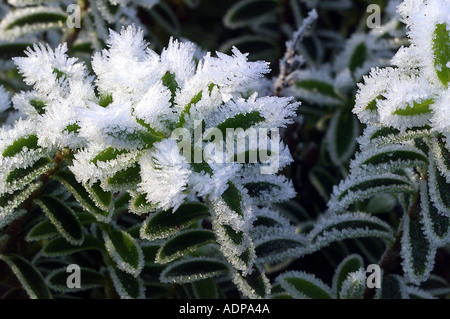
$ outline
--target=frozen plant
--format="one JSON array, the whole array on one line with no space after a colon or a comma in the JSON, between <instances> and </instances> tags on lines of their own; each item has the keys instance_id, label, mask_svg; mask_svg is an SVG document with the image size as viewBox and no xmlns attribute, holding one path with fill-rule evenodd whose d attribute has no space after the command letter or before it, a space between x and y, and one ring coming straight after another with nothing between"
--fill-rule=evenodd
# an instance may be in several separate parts
<instances>
[{"instance_id":1,"label":"frozen plant","mask_svg":"<svg viewBox=\"0 0 450 319\"><path fill-rule=\"evenodd\" d=\"M18 120L0 130L0 226L30 223L30 214L38 212L38 217L33 217L34 226L27 235L27 241L47 240L41 253L47 257L66 255L88 249L98 249L103 255L104 269L93 269L98 277L108 273L119 295L124 298L144 298L144 279L149 265L167 265L159 275L163 283L187 283L219 276L230 276L243 295L254 298L267 297L271 288L255 252L258 247L268 248L274 241L274 237L256 239L253 225L259 218L277 225L278 237L295 235L295 229L268 207L273 203L291 198L296 195L289 180L275 173L291 162L290 150L280 141L277 129L291 122L299 104L291 98L251 95L245 98L251 85L269 71L268 64L261 61L249 62L245 54L234 48L231 56L220 53L215 57L208 53L197 64L194 58L195 45L174 40L159 54L148 48L141 30L131 25L118 33L111 30L106 49L95 54L92 59L93 76L84 64L68 56L66 44L61 44L54 51L46 44L36 44L26 50L26 56L13 59L28 86L33 90L16 94L10 99ZM62 289L58 282L59 270L54 270L47 278L49 286L57 291ZM1 253L7 252L14 244L16 233L11 231L3 243ZM26 284L25 273L17 276L32 297L40 291ZM0 108L5 109L9 103L9 96L1 91ZM20 257L5 253L2 258L13 265ZM257 134L257 139L252 139L251 132Z\"/></svg>"},{"instance_id":2,"label":"frozen plant","mask_svg":"<svg viewBox=\"0 0 450 319\"><path fill-rule=\"evenodd\" d=\"M359 85L354 112L367 127L359 139L360 151L351 162L350 174L339 186L335 187L329 203L329 218L358 210L371 198L382 193L388 193L396 196L402 208L399 225L395 225L396 231L395 241L389 244L381 262L386 276L395 268L395 263L401 263L405 277L395 277L401 281L417 285L428 279L434 266L436 251L450 242L450 123L448 102L450 74L450 1L429 0L425 1L405 0L397 8L408 29L409 46L400 48L391 61L392 66L384 68L374 68L369 75L364 77L364 84ZM401 258L391 258L398 253Z\"/></svg>"}]
</instances>

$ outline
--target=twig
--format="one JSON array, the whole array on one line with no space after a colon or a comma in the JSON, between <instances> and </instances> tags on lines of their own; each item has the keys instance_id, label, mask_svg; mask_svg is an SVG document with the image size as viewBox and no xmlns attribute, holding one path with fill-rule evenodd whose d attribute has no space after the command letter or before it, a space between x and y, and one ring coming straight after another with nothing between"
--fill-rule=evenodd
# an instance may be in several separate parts
<instances>
[{"instance_id":1,"label":"twig","mask_svg":"<svg viewBox=\"0 0 450 319\"><path fill-rule=\"evenodd\" d=\"M275 95L280 96L286 86L286 78L294 71L303 65L304 61L303 57L297 53L297 48L299 44L303 39L306 31L318 17L317 11L313 9L308 13L308 17L305 19L300 27L293 35L292 40L286 41L286 50L284 55L282 59L280 59L279 66L280 71L278 76L274 83Z\"/></svg>"}]
</instances>

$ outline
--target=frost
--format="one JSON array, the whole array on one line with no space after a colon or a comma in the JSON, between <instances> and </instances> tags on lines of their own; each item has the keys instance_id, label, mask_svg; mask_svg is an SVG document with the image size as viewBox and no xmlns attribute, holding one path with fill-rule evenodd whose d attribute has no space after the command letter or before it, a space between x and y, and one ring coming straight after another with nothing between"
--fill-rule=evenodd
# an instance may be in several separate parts
<instances>
[{"instance_id":1,"label":"frost","mask_svg":"<svg viewBox=\"0 0 450 319\"><path fill-rule=\"evenodd\" d=\"M171 208L175 211L184 201L186 187L191 171L186 160L180 153L175 141L167 139L153 145L155 150L141 157L140 161L142 181L138 186L138 190L146 195L147 202L157 204L159 209L167 210Z\"/></svg>"}]
</instances>

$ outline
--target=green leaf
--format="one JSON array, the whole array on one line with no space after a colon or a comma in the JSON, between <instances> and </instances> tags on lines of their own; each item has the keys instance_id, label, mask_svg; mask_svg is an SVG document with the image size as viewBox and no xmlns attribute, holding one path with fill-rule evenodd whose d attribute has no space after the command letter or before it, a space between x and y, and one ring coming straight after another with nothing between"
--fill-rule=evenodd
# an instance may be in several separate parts
<instances>
[{"instance_id":1,"label":"green leaf","mask_svg":"<svg viewBox=\"0 0 450 319\"><path fill-rule=\"evenodd\" d=\"M319 279L313 275L302 272L294 271L288 271L277 277L276 281L280 284L282 288L286 290L289 294L295 298L304 299L333 299L333 294L331 289Z\"/></svg>"},{"instance_id":2,"label":"green leaf","mask_svg":"<svg viewBox=\"0 0 450 319\"><path fill-rule=\"evenodd\" d=\"M42 195L35 201L41 208L64 239L65 239L70 243L74 245L81 245L84 239L84 235L82 227L80 221L71 208L70 208L64 203L58 199L52 196L48 195Z\"/></svg>"},{"instance_id":3,"label":"green leaf","mask_svg":"<svg viewBox=\"0 0 450 319\"><path fill-rule=\"evenodd\" d=\"M256 111L252 111L244 114L240 113L228 118L223 122L217 125L217 129L218 129L222 132L224 139L227 135L227 129L231 129L236 130L234 129L242 128L244 131L257 124L264 121L266 119L261 116L260 112Z\"/></svg>"},{"instance_id":4,"label":"green leaf","mask_svg":"<svg viewBox=\"0 0 450 319\"><path fill-rule=\"evenodd\" d=\"M353 74L355 72L357 68L362 67L367 58L368 53L367 51L367 47L365 43L366 42L360 42L355 48L350 58L348 67Z\"/></svg>"},{"instance_id":5,"label":"green leaf","mask_svg":"<svg viewBox=\"0 0 450 319\"><path fill-rule=\"evenodd\" d=\"M430 105L434 104L434 99L426 99L426 100L419 102L413 102L413 105L409 104L404 108L400 108L395 111L394 110L394 114L402 116L412 116L426 114L431 113Z\"/></svg>"},{"instance_id":6,"label":"green leaf","mask_svg":"<svg viewBox=\"0 0 450 319\"><path fill-rule=\"evenodd\" d=\"M265 238L255 241L255 253L258 259L258 261L266 263L272 263L288 259L294 256L298 259L306 251L304 242L299 238L294 238L278 236L274 237L270 236L269 238ZM270 232L270 229L267 231Z\"/></svg>"},{"instance_id":7,"label":"green leaf","mask_svg":"<svg viewBox=\"0 0 450 319\"><path fill-rule=\"evenodd\" d=\"M156 257L161 247L161 245L153 242L144 242L141 247L144 257L144 264L147 265L154 265L156 262Z\"/></svg>"},{"instance_id":8,"label":"green leaf","mask_svg":"<svg viewBox=\"0 0 450 319\"><path fill-rule=\"evenodd\" d=\"M80 267L80 281L81 287L79 288L76 287L70 288L67 285L67 280L71 273L67 271L67 267L62 267L64 268L57 269L51 272L46 278L46 282L49 288L56 291L64 293L71 292L75 292L82 291L105 286L106 282L104 275L92 269L84 267Z\"/></svg>"},{"instance_id":9,"label":"green leaf","mask_svg":"<svg viewBox=\"0 0 450 319\"><path fill-rule=\"evenodd\" d=\"M143 282L141 278L137 277L137 278L130 274L120 270L111 266L108 266L108 270L110 274L115 288L121 299L145 299L145 290Z\"/></svg>"},{"instance_id":10,"label":"green leaf","mask_svg":"<svg viewBox=\"0 0 450 319\"><path fill-rule=\"evenodd\" d=\"M450 37L447 24L443 23L441 24L437 24L433 35L432 44L434 56L434 64L437 75L439 79L446 88L450 79L450 69L447 64L450 59Z\"/></svg>"},{"instance_id":11,"label":"green leaf","mask_svg":"<svg viewBox=\"0 0 450 319\"><path fill-rule=\"evenodd\" d=\"M52 224L50 220L45 220L35 225L28 233L26 237L27 242L28 241L36 241L48 239L58 236L59 233L55 226Z\"/></svg>"},{"instance_id":12,"label":"green leaf","mask_svg":"<svg viewBox=\"0 0 450 319\"><path fill-rule=\"evenodd\" d=\"M151 214L143 224L140 233L142 238L150 240L166 238L176 233L180 230L199 220L209 217L209 207L203 204L193 202L183 204L174 212L171 210Z\"/></svg>"},{"instance_id":13,"label":"green leaf","mask_svg":"<svg viewBox=\"0 0 450 319\"><path fill-rule=\"evenodd\" d=\"M441 136L434 136L432 139L432 149L434 157L434 161L441 174L446 178L447 183L450 183L450 151L447 147L446 139Z\"/></svg>"},{"instance_id":14,"label":"green leaf","mask_svg":"<svg viewBox=\"0 0 450 319\"><path fill-rule=\"evenodd\" d=\"M188 283L203 279L215 277L228 274L229 270L228 265L224 262L217 259L201 257L194 258L182 259L171 264L162 271L160 278L161 282L166 283Z\"/></svg>"},{"instance_id":15,"label":"green leaf","mask_svg":"<svg viewBox=\"0 0 450 319\"><path fill-rule=\"evenodd\" d=\"M39 159L29 167L20 167L13 170L7 175L6 180L7 184L11 190L16 190L21 188L37 178L42 174L46 172L56 165L56 164L52 162L50 158L44 157Z\"/></svg>"},{"instance_id":16,"label":"green leaf","mask_svg":"<svg viewBox=\"0 0 450 319\"><path fill-rule=\"evenodd\" d=\"M18 212L21 210L16 210L23 202L27 200L32 193L41 187L42 182L38 181L38 182L31 183L23 188L25 189L18 190L12 193L5 193L0 195L0 227L2 227L14 219L19 217L20 213ZM22 211L26 212L25 210Z\"/></svg>"},{"instance_id":17,"label":"green leaf","mask_svg":"<svg viewBox=\"0 0 450 319\"><path fill-rule=\"evenodd\" d=\"M403 176L388 173L382 174L380 173L376 175L371 175L365 174L360 177L351 175L349 179L341 183L339 187L335 189L328 204L328 205L332 211L338 211L343 210L352 204L360 201L365 200L382 193L399 194L405 193L409 194L414 192L414 189L409 179Z\"/></svg>"},{"instance_id":18,"label":"green leaf","mask_svg":"<svg viewBox=\"0 0 450 319\"><path fill-rule=\"evenodd\" d=\"M105 211L107 211L111 209L112 199L112 192L103 190L100 185L100 182L96 182L98 183L95 183L91 186L86 185L85 187L88 192L92 200L95 202L96 206Z\"/></svg>"},{"instance_id":19,"label":"green leaf","mask_svg":"<svg viewBox=\"0 0 450 319\"><path fill-rule=\"evenodd\" d=\"M67 14L62 11L59 12L55 11L50 11L28 10L28 8L23 9L19 8L8 14L7 18L6 20L6 16L3 21L8 21L8 23L3 23L0 25L2 30L7 31L17 27L23 27L27 25L34 25L38 24L49 25L56 25L64 23L67 19ZM13 19L9 18L10 17L14 17Z\"/></svg>"},{"instance_id":20,"label":"green leaf","mask_svg":"<svg viewBox=\"0 0 450 319\"><path fill-rule=\"evenodd\" d=\"M433 244L437 246L441 246L446 244L450 235L450 217L440 214L437 208L433 204L429 197L428 186L424 181L420 183L421 194L420 192L421 204L422 216L423 230L426 236L430 241Z\"/></svg>"},{"instance_id":21,"label":"green leaf","mask_svg":"<svg viewBox=\"0 0 450 319\"><path fill-rule=\"evenodd\" d=\"M20 256L15 255L11 254L6 255L0 254L0 260L4 261L11 269L31 299L51 299L51 295L40 272L28 261Z\"/></svg>"},{"instance_id":22,"label":"green leaf","mask_svg":"<svg viewBox=\"0 0 450 319\"><path fill-rule=\"evenodd\" d=\"M232 182L228 182L228 187L222 195L222 198L230 209L237 213L239 216L243 216L243 214L241 204L242 200L240 192L237 188Z\"/></svg>"},{"instance_id":23,"label":"green leaf","mask_svg":"<svg viewBox=\"0 0 450 319\"><path fill-rule=\"evenodd\" d=\"M333 242L353 238L358 238L375 237L389 240L393 240L394 237L391 228L388 224L376 217L362 213L349 213L340 214L336 215L330 214L316 222L313 229L307 234L310 243L317 246L313 250L317 250L328 245Z\"/></svg>"},{"instance_id":24,"label":"green leaf","mask_svg":"<svg viewBox=\"0 0 450 319\"><path fill-rule=\"evenodd\" d=\"M105 242L105 246L110 256L115 263L118 269L128 273L137 277L140 273L144 265L144 257L141 249L136 240L130 235L127 232L110 227L106 227L104 231L103 236Z\"/></svg>"},{"instance_id":25,"label":"green leaf","mask_svg":"<svg viewBox=\"0 0 450 319\"><path fill-rule=\"evenodd\" d=\"M357 118L351 113L343 109L339 109L333 116L332 118L326 134L326 146L333 164L337 166L340 166L352 156L356 145L356 139L359 134L359 126Z\"/></svg>"},{"instance_id":26,"label":"green leaf","mask_svg":"<svg viewBox=\"0 0 450 319\"><path fill-rule=\"evenodd\" d=\"M429 177L429 193L432 203L439 213L444 215L450 218L450 183L447 183L446 179L440 172L437 168L432 158L430 156L430 162L428 171Z\"/></svg>"},{"instance_id":27,"label":"green leaf","mask_svg":"<svg viewBox=\"0 0 450 319\"><path fill-rule=\"evenodd\" d=\"M112 176L108 178L105 185L107 189L116 190L122 190L124 191L135 187L141 181L140 170L140 166L136 163L128 168L121 170L117 172Z\"/></svg>"},{"instance_id":28,"label":"green leaf","mask_svg":"<svg viewBox=\"0 0 450 319\"><path fill-rule=\"evenodd\" d=\"M381 299L406 299L407 295L406 285L401 277L397 275L387 275L383 277L381 291Z\"/></svg>"},{"instance_id":29,"label":"green leaf","mask_svg":"<svg viewBox=\"0 0 450 319\"><path fill-rule=\"evenodd\" d=\"M89 250L97 250L102 252L106 250L105 249L103 242L95 237L86 234L84 241L81 245L73 245L69 243L64 239L60 237L50 240L44 247L42 251L42 255L50 257L59 256L63 256L68 255L79 252Z\"/></svg>"},{"instance_id":30,"label":"green leaf","mask_svg":"<svg viewBox=\"0 0 450 319\"><path fill-rule=\"evenodd\" d=\"M427 238L422 229L421 216L415 220L411 219L405 214L403 224L403 234L401 240L402 245L401 254L403 261L403 269L411 282L417 284L427 279L433 267L436 251L436 247L430 243L429 239Z\"/></svg>"},{"instance_id":31,"label":"green leaf","mask_svg":"<svg viewBox=\"0 0 450 319\"><path fill-rule=\"evenodd\" d=\"M5 157L11 157L17 154L22 151L25 147L29 150L32 150L40 148L39 147L37 143L38 139L36 135L32 134L32 135L25 136L20 138L16 140L10 145L6 147L2 154Z\"/></svg>"},{"instance_id":32,"label":"green leaf","mask_svg":"<svg viewBox=\"0 0 450 319\"><path fill-rule=\"evenodd\" d=\"M158 208L155 204L147 202L146 198L146 194L140 194L134 195L134 193L131 197L131 204L129 208L131 212L135 213L136 214L141 214L146 213L153 212Z\"/></svg>"},{"instance_id":33,"label":"green leaf","mask_svg":"<svg viewBox=\"0 0 450 319\"><path fill-rule=\"evenodd\" d=\"M200 280L193 283L192 284L193 291L196 298L199 299L218 299L218 288L216 284L212 278L208 278L206 279Z\"/></svg>"},{"instance_id":34,"label":"green leaf","mask_svg":"<svg viewBox=\"0 0 450 319\"><path fill-rule=\"evenodd\" d=\"M179 89L179 86L177 82L176 83L176 78L175 74L168 71L167 71L163 77L162 76L162 81L163 85L167 87L171 93L171 97L170 102L173 107L174 104L174 100L177 89Z\"/></svg>"},{"instance_id":35,"label":"green leaf","mask_svg":"<svg viewBox=\"0 0 450 319\"><path fill-rule=\"evenodd\" d=\"M247 297L251 299L262 299L267 298L270 292L270 283L268 279L260 267L255 266L250 274L244 276L239 272L235 273L233 277L233 281L242 293Z\"/></svg>"},{"instance_id":36,"label":"green leaf","mask_svg":"<svg viewBox=\"0 0 450 319\"><path fill-rule=\"evenodd\" d=\"M105 211L98 207L96 203L91 197L90 193L86 189L83 185L77 182L74 176L70 171L66 170L60 170L51 176L51 178L55 179L65 186L69 191L82 206L90 213L94 215L97 220L104 222L110 221L113 210Z\"/></svg>"},{"instance_id":37,"label":"green leaf","mask_svg":"<svg viewBox=\"0 0 450 319\"><path fill-rule=\"evenodd\" d=\"M277 1L273 0L244 0L236 3L227 11L223 19L224 24L229 28L233 29L242 27L247 26L253 23L259 22L265 18L277 12L280 7Z\"/></svg>"},{"instance_id":38,"label":"green leaf","mask_svg":"<svg viewBox=\"0 0 450 319\"><path fill-rule=\"evenodd\" d=\"M197 249L199 247L211 243L215 243L215 237L214 233L208 230L186 230L176 235L168 240L160 249L156 257L156 261L159 263L167 263Z\"/></svg>"},{"instance_id":39,"label":"green leaf","mask_svg":"<svg viewBox=\"0 0 450 319\"><path fill-rule=\"evenodd\" d=\"M28 47L32 46L32 43L25 43L17 41L12 43L8 42L2 43L0 45L0 59L6 60L10 60L14 57L25 56L24 52L27 48Z\"/></svg>"},{"instance_id":40,"label":"green leaf","mask_svg":"<svg viewBox=\"0 0 450 319\"><path fill-rule=\"evenodd\" d=\"M334 275L333 280L333 290L336 296L339 298L343 282L346 280L348 275L353 272L357 271L364 266L363 260L360 256L356 254L352 254L343 259L338 266Z\"/></svg>"}]
</instances>

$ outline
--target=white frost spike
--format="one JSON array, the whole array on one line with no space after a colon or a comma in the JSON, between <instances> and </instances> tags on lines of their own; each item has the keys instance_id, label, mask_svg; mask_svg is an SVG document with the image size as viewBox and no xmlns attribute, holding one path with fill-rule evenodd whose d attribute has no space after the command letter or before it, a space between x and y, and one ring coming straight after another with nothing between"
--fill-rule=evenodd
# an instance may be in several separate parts
<instances>
[{"instance_id":1,"label":"white frost spike","mask_svg":"<svg viewBox=\"0 0 450 319\"><path fill-rule=\"evenodd\" d=\"M170 133L166 127L166 122L176 122L177 120L176 114L172 111L170 101L171 97L171 93L168 88L163 85L160 80L153 85L149 87L140 100L134 107L133 115L142 120L157 130Z\"/></svg>"},{"instance_id":2,"label":"white frost spike","mask_svg":"<svg viewBox=\"0 0 450 319\"><path fill-rule=\"evenodd\" d=\"M33 85L36 90L43 96L47 96L47 100L53 99L59 96L66 97L70 91L70 81L84 81L87 75L87 68L82 64L77 62L77 58L69 58L66 54L68 49L65 43L61 44L53 51L50 46L40 43L33 45L33 48L29 48L25 51L26 57L17 57L13 59L19 70L23 74L25 83L29 85Z\"/></svg>"},{"instance_id":3,"label":"white frost spike","mask_svg":"<svg viewBox=\"0 0 450 319\"><path fill-rule=\"evenodd\" d=\"M362 297L366 288L366 274L365 270L361 268L357 271L349 273L344 281L343 281L340 292L340 299L362 299Z\"/></svg>"},{"instance_id":4,"label":"white frost spike","mask_svg":"<svg viewBox=\"0 0 450 319\"><path fill-rule=\"evenodd\" d=\"M146 194L146 198L148 202L159 205L157 207L166 210L173 208L175 210L182 204L186 196L185 192L191 171L186 160L181 154L176 142L173 140L166 139L154 144L154 149L141 158L139 162L141 169L142 182L138 186L138 191Z\"/></svg>"}]
</instances>

